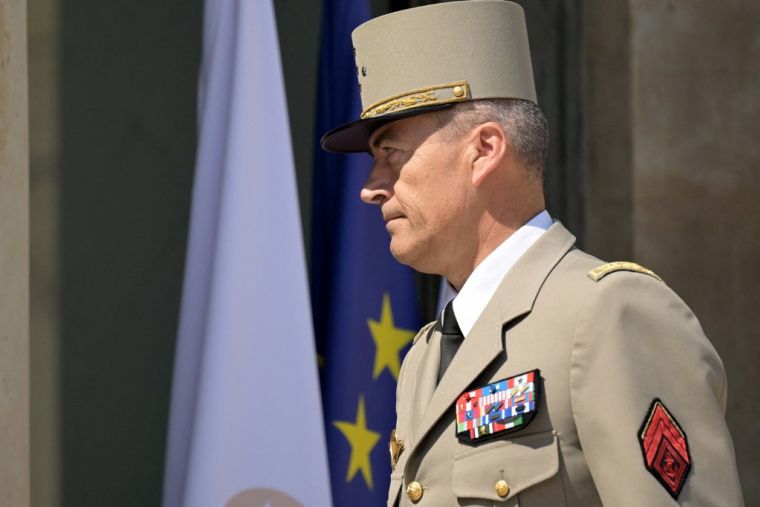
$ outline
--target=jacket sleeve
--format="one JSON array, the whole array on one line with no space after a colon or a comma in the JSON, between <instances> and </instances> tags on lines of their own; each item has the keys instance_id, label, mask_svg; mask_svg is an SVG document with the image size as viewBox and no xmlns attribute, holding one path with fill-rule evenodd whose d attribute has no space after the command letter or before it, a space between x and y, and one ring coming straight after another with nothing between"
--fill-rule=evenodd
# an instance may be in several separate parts
<instances>
[{"instance_id":1,"label":"jacket sleeve","mask_svg":"<svg viewBox=\"0 0 760 507\"><path fill-rule=\"evenodd\" d=\"M580 312L575 331L571 369L571 398L576 426L585 457L604 506L630 506L719 505L729 507L743 505L732 441L725 422L726 378L722 363L691 310L663 283L648 275L629 272L615 272L598 281ZM690 467L677 497L667 486L668 478L658 479L664 470L671 479L678 478L679 457L675 462L659 445L662 439L656 424L664 426L664 433L681 430L688 450L687 460ZM650 418L655 408L654 399L659 399L672 419ZM646 449L656 448L645 455L642 440L647 422L653 420ZM660 470L650 471L646 464L658 465Z\"/></svg>"}]
</instances>

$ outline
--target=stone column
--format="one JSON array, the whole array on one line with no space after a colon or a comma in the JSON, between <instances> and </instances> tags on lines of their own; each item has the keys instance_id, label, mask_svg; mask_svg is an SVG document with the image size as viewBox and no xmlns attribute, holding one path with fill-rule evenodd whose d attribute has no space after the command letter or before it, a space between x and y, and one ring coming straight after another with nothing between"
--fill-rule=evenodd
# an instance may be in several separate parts
<instances>
[{"instance_id":1,"label":"stone column","mask_svg":"<svg viewBox=\"0 0 760 507\"><path fill-rule=\"evenodd\" d=\"M26 21L26 0L10 1L0 0L0 105L0 505L12 507L28 507L30 500L29 477L29 369L28 316L29 296L28 147Z\"/></svg>"},{"instance_id":2,"label":"stone column","mask_svg":"<svg viewBox=\"0 0 760 507\"><path fill-rule=\"evenodd\" d=\"M727 421L734 440L740 474L746 500L760 498L760 408L757 393L760 376L757 366L760 356L760 187L760 3L754 0L667 0L631 0L632 29L633 123L633 237L634 259L658 273L691 306L724 362L728 377Z\"/></svg>"},{"instance_id":3,"label":"stone column","mask_svg":"<svg viewBox=\"0 0 760 507\"><path fill-rule=\"evenodd\" d=\"M584 200L586 230L584 249L607 261L629 260L632 254L632 158L630 21L629 0L583 0L581 4L582 16L582 43L584 119L585 131L585 163Z\"/></svg>"},{"instance_id":4,"label":"stone column","mask_svg":"<svg viewBox=\"0 0 760 507\"><path fill-rule=\"evenodd\" d=\"M60 152L59 75L59 0L28 0L28 10L30 189L30 333L31 451L31 504L36 507L57 507L60 503L60 390L61 386L60 363L60 312L59 293L60 247L59 228L60 192L59 167Z\"/></svg>"}]
</instances>

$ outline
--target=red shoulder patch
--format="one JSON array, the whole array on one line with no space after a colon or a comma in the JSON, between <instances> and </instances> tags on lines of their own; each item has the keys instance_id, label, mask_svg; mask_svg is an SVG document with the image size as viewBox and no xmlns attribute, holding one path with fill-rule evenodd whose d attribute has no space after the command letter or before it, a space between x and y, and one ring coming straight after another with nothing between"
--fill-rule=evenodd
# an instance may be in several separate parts
<instances>
[{"instance_id":1,"label":"red shoulder patch","mask_svg":"<svg viewBox=\"0 0 760 507\"><path fill-rule=\"evenodd\" d=\"M680 494L691 466L691 459L686 435L677 422L659 399L654 399L647 414L638 436L643 453L646 468L665 488L675 500Z\"/></svg>"}]
</instances>

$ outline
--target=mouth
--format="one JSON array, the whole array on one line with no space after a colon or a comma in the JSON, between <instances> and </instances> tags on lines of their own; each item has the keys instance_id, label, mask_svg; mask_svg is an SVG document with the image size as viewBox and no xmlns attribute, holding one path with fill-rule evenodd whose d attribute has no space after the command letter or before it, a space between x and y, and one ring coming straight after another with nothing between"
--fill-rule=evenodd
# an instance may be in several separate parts
<instances>
[{"instance_id":1,"label":"mouth","mask_svg":"<svg viewBox=\"0 0 760 507\"><path fill-rule=\"evenodd\" d=\"M392 235L399 230L399 224L401 224L401 219L405 218L405 216L400 214L392 214L383 217L385 221L385 227L388 233Z\"/></svg>"},{"instance_id":2,"label":"mouth","mask_svg":"<svg viewBox=\"0 0 760 507\"><path fill-rule=\"evenodd\" d=\"M401 219L407 218L405 216L401 215L392 215L394 216L384 217L385 223L386 221L386 229L391 230L391 228L395 229L396 228L392 225L395 224Z\"/></svg>"},{"instance_id":3,"label":"mouth","mask_svg":"<svg viewBox=\"0 0 760 507\"><path fill-rule=\"evenodd\" d=\"M388 223L392 221L400 218L404 218L404 215L400 213L394 213L390 212L388 213L383 213L383 218L386 223Z\"/></svg>"}]
</instances>

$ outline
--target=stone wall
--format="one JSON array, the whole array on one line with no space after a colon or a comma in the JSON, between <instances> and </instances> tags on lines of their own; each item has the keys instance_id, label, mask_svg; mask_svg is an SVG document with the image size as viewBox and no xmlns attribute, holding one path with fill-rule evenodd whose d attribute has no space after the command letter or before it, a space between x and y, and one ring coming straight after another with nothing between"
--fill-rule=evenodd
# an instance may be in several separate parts
<instances>
[{"instance_id":1,"label":"stone wall","mask_svg":"<svg viewBox=\"0 0 760 507\"><path fill-rule=\"evenodd\" d=\"M727 422L733 437L746 502L760 497L760 398L755 388L760 382L760 311L760 142L760 3L740 0L716 3L705 0L587 0L583 2L587 164L586 175L586 233L588 250L608 260L633 260L657 272L694 311L723 360L728 376Z\"/></svg>"},{"instance_id":2,"label":"stone wall","mask_svg":"<svg viewBox=\"0 0 760 507\"><path fill-rule=\"evenodd\" d=\"M760 245L760 3L738 0L715 2L704 0L676 1L635 0L631 2L632 21L633 241L634 259L660 274L694 311L724 361L728 377L727 421L733 437L746 501L760 498L760 401L757 389L760 379Z\"/></svg>"}]
</instances>

